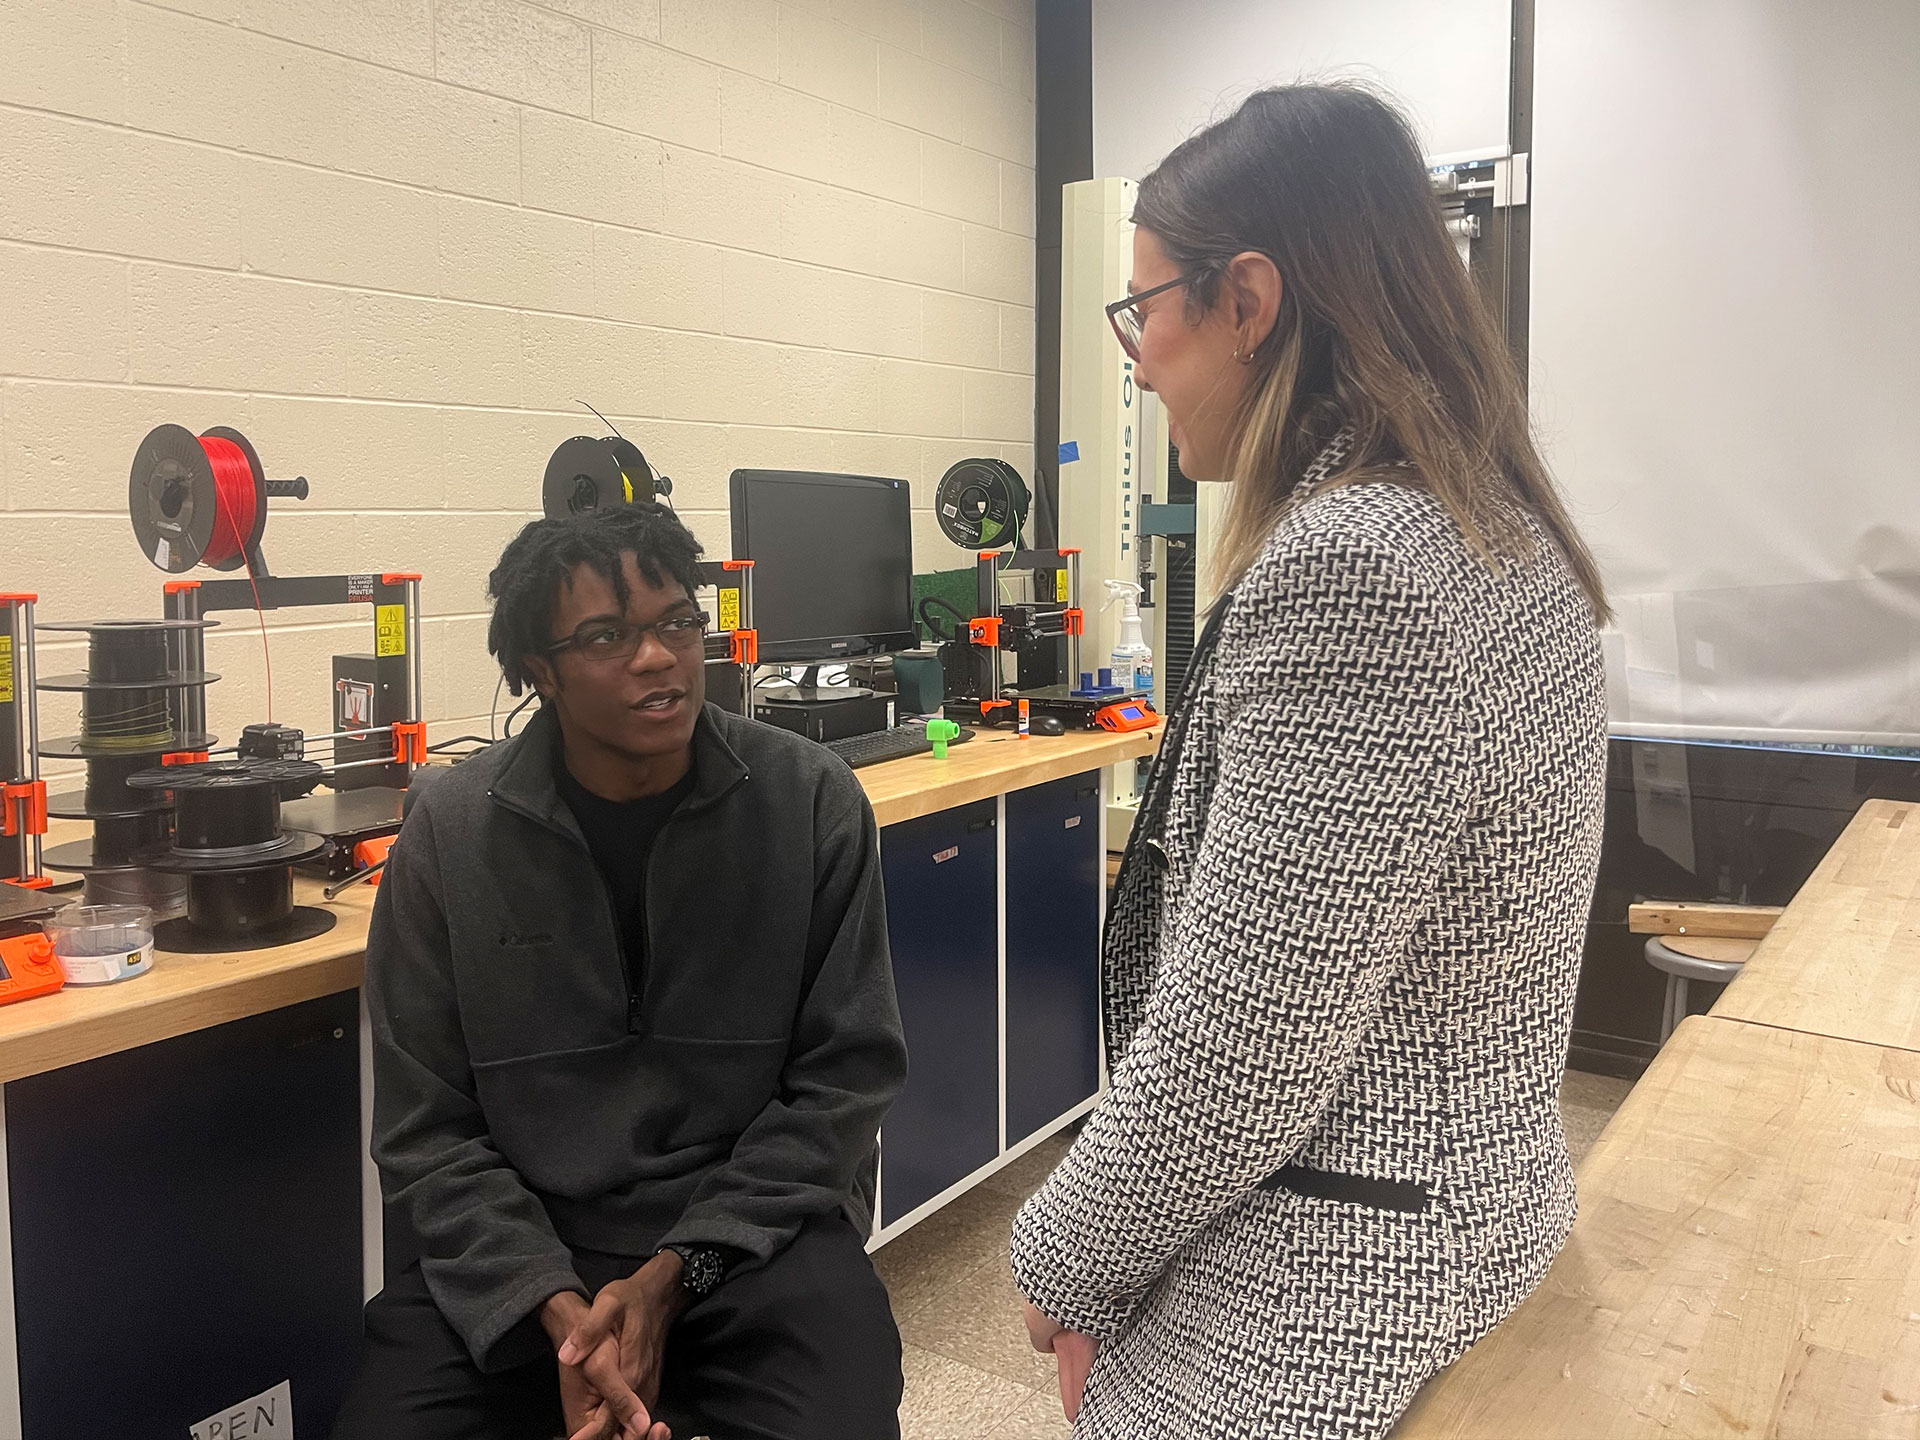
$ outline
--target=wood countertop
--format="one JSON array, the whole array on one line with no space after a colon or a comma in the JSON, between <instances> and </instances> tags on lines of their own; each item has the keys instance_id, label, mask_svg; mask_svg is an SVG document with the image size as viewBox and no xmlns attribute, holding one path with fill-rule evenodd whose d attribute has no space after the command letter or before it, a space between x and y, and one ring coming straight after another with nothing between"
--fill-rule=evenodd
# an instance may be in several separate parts
<instances>
[{"instance_id":1,"label":"wood countertop","mask_svg":"<svg viewBox=\"0 0 1920 1440\"><path fill-rule=\"evenodd\" d=\"M99 987L68 987L58 993L0 1007L0 1082L12 1080L359 986L366 934L375 892L362 884L325 907L339 914L337 926L325 935L281 947L220 955L157 954L153 971L133 979ZM1153 753L1161 733L1157 728L1123 735L1089 732L1022 740L1010 734L983 730L938 762L927 754L857 770L881 826ZM320 882L296 876L296 902L320 905Z\"/></svg>"},{"instance_id":2,"label":"wood countertop","mask_svg":"<svg viewBox=\"0 0 1920 1440\"><path fill-rule=\"evenodd\" d=\"M1866 802L1713 1008L1714 1016L1920 1051L1920 805L1872 799Z\"/></svg>"},{"instance_id":3,"label":"wood countertop","mask_svg":"<svg viewBox=\"0 0 1920 1440\"><path fill-rule=\"evenodd\" d=\"M1708 1015L1684 1020L1614 1117L1579 1171L1580 1219L1541 1287L1509 1318L1425 1387L1393 1433L1393 1440L1643 1437L1920 1437L1920 806L1877 800L1865 804Z\"/></svg>"},{"instance_id":4,"label":"wood countertop","mask_svg":"<svg viewBox=\"0 0 1920 1440\"><path fill-rule=\"evenodd\" d=\"M1920 1435L1920 1053L1706 1016L1683 1021L1589 1155L1579 1173L1580 1216L1571 1238L1540 1287L1513 1315L1425 1388L1392 1434L1392 1440L1512 1440L1516 1437L1739 1437L1743 1440Z\"/></svg>"},{"instance_id":5,"label":"wood countertop","mask_svg":"<svg viewBox=\"0 0 1920 1440\"><path fill-rule=\"evenodd\" d=\"M1156 728L1117 735L1102 731L1071 732L1060 737L1034 736L1024 740L1008 732L981 729L966 743L951 747L944 762L925 754L857 770L881 827L989 797L1153 754L1160 740L1160 727Z\"/></svg>"}]
</instances>

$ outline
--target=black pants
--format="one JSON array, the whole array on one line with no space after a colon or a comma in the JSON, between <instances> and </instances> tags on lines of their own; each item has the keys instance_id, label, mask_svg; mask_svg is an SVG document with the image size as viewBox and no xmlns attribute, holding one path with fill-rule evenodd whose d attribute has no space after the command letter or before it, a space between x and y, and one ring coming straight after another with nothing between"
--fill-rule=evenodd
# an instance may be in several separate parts
<instances>
[{"instance_id":1,"label":"black pants","mask_svg":"<svg viewBox=\"0 0 1920 1440\"><path fill-rule=\"evenodd\" d=\"M671 1331L665 1352L662 1394L656 1415L682 1440L898 1440L897 1412L902 1392L901 1346L887 1295L852 1224L839 1216L813 1218L770 1263L734 1272L713 1294L689 1308ZM483 1374L440 1314L415 1264L366 1305L363 1367L337 1419L333 1440L547 1440L564 1433L555 1360L543 1360L495 1374ZM578 1274L593 1289L631 1273L640 1262L584 1253L576 1256Z\"/></svg>"}]
</instances>

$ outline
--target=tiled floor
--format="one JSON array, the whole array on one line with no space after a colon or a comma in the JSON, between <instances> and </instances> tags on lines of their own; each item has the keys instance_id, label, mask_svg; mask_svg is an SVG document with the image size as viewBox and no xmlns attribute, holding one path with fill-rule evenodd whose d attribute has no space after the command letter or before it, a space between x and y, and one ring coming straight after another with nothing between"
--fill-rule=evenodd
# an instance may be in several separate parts
<instances>
[{"instance_id":1,"label":"tiled floor","mask_svg":"<svg viewBox=\"0 0 1920 1440\"><path fill-rule=\"evenodd\" d=\"M1052 1360L1030 1351L1021 1318L1021 1300L1005 1264L1007 1236L1015 1211L1063 1155L1070 1137L1060 1136L1044 1144L875 1254L875 1263L890 1292L905 1345L906 1394L901 1414L904 1440L1063 1440L1069 1433L1054 1390ZM1569 1071L1561 1092L1562 1112L1575 1161L1587 1151L1631 1087L1631 1082Z\"/></svg>"}]
</instances>

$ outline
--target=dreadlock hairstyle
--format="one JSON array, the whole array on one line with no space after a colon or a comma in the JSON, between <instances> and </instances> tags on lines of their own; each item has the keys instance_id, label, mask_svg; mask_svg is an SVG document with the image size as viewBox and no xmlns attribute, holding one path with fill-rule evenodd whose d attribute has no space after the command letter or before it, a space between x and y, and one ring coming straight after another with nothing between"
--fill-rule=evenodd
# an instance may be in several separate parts
<instances>
[{"instance_id":1,"label":"dreadlock hairstyle","mask_svg":"<svg viewBox=\"0 0 1920 1440\"><path fill-rule=\"evenodd\" d=\"M488 648L499 664L510 692L517 697L533 682L525 657L543 652L553 643L550 627L560 588L577 566L586 565L608 581L623 608L630 597L621 556L633 553L639 573L652 585L663 586L671 579L693 596L699 587L697 562L702 546L674 513L657 503L641 502L613 509L535 521L526 525L507 546L488 580L488 595L494 604L488 632Z\"/></svg>"}]
</instances>

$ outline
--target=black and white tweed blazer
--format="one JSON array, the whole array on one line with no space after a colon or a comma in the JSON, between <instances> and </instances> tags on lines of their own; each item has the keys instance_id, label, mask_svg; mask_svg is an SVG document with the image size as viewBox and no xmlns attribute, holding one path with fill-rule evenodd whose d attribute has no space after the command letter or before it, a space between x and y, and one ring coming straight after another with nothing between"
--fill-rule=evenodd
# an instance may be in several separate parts
<instances>
[{"instance_id":1,"label":"black and white tweed blazer","mask_svg":"<svg viewBox=\"0 0 1920 1440\"><path fill-rule=\"evenodd\" d=\"M1605 759L1604 678L1594 620L1557 547L1535 528L1535 552L1486 565L1431 494L1379 479L1321 489L1346 452L1339 439L1319 458L1231 598L1171 720L1119 881L1102 948L1110 1087L1065 1159L1017 1218L1011 1255L1018 1284L1054 1320L1103 1339L1075 1439L1383 1435L1423 1381L1503 1317L1538 1283L1573 1222L1574 1184L1556 1104L1600 839Z\"/></svg>"}]
</instances>

